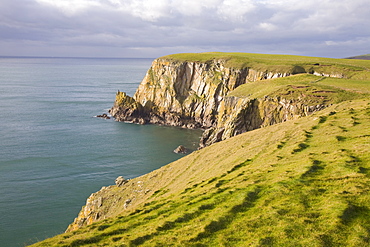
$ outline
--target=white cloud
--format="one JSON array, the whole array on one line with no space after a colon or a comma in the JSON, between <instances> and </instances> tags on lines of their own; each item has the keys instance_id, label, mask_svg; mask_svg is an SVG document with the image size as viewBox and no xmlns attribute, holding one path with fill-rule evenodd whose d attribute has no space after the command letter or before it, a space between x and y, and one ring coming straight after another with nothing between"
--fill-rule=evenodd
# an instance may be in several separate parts
<instances>
[{"instance_id":1,"label":"white cloud","mask_svg":"<svg viewBox=\"0 0 370 247\"><path fill-rule=\"evenodd\" d=\"M133 14L134 16L142 18L143 20L150 21L155 21L159 19L160 18L169 17L170 15L170 0L132 0L130 1L125 1L124 6L125 10Z\"/></svg>"},{"instance_id":2,"label":"white cloud","mask_svg":"<svg viewBox=\"0 0 370 247\"><path fill-rule=\"evenodd\" d=\"M85 47L85 55L89 50L100 49L104 46L112 52L114 46L133 51L141 49L160 52L174 50L170 53L181 51L205 51L209 50L290 53L313 55L341 51L340 47L345 47L346 52L357 49L370 50L370 44L359 40L366 40L370 35L370 7L367 0L313 0L307 1L295 0L191 0L28 0L0 0L0 40L5 40L15 45L34 44L25 40L40 41L38 48L49 46L50 51L62 44L66 52L70 46L73 51L79 50L74 46ZM352 49L346 42L352 40L357 41ZM0 55L6 50L0 45ZM30 50L36 51L30 45Z\"/></svg>"},{"instance_id":3,"label":"white cloud","mask_svg":"<svg viewBox=\"0 0 370 247\"><path fill-rule=\"evenodd\" d=\"M264 23L260 23L259 26L261 29L268 31L273 31L277 29L278 27L275 25L271 23L263 22Z\"/></svg>"},{"instance_id":4,"label":"white cloud","mask_svg":"<svg viewBox=\"0 0 370 247\"><path fill-rule=\"evenodd\" d=\"M95 0L34 0L37 2L41 4L48 5L56 8L63 12L65 14L69 16L75 15L79 12L88 8L95 7L101 7L101 3L99 1Z\"/></svg>"},{"instance_id":5,"label":"white cloud","mask_svg":"<svg viewBox=\"0 0 370 247\"><path fill-rule=\"evenodd\" d=\"M245 21L246 14L256 9L256 7L253 2L252 0L224 0L219 6L217 12L221 17L227 20L230 20L235 22L240 21L242 22Z\"/></svg>"},{"instance_id":6,"label":"white cloud","mask_svg":"<svg viewBox=\"0 0 370 247\"><path fill-rule=\"evenodd\" d=\"M363 38L359 38L347 40L341 41L333 41L331 40L325 41L325 44L328 46L338 46L342 47L347 46L360 46L365 44L369 44L370 42L370 37L365 37Z\"/></svg>"}]
</instances>

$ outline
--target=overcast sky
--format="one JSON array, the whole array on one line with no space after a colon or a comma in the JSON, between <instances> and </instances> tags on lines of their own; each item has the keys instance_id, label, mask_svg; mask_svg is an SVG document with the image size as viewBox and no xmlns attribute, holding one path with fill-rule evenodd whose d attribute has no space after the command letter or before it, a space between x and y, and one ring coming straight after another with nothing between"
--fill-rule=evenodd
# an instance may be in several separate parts
<instances>
[{"instance_id":1,"label":"overcast sky","mask_svg":"<svg viewBox=\"0 0 370 247\"><path fill-rule=\"evenodd\" d=\"M108 57L144 57L153 58L169 54L184 52L198 52L215 51L307 55L339 58L370 53L370 0L0 0L0 56L43 56Z\"/></svg>"}]
</instances>

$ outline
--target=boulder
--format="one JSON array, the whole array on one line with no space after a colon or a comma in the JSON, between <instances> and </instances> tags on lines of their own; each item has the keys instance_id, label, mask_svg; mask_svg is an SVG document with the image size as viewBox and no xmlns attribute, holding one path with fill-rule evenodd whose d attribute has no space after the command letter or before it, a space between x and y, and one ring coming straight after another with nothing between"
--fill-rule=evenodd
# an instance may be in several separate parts
<instances>
[{"instance_id":1,"label":"boulder","mask_svg":"<svg viewBox=\"0 0 370 247\"><path fill-rule=\"evenodd\" d=\"M127 208L132 201L131 199L127 199L125 202L124 207L126 210Z\"/></svg>"},{"instance_id":2,"label":"boulder","mask_svg":"<svg viewBox=\"0 0 370 247\"><path fill-rule=\"evenodd\" d=\"M116 178L115 183L118 187L122 186L129 181L125 179L121 176L120 176Z\"/></svg>"},{"instance_id":3,"label":"boulder","mask_svg":"<svg viewBox=\"0 0 370 247\"><path fill-rule=\"evenodd\" d=\"M105 113L103 114L95 116L99 118L110 119L110 117L106 114Z\"/></svg>"},{"instance_id":4,"label":"boulder","mask_svg":"<svg viewBox=\"0 0 370 247\"><path fill-rule=\"evenodd\" d=\"M179 153L184 154L188 153L187 147L186 149L183 145L181 145L177 147L174 151L175 153Z\"/></svg>"}]
</instances>

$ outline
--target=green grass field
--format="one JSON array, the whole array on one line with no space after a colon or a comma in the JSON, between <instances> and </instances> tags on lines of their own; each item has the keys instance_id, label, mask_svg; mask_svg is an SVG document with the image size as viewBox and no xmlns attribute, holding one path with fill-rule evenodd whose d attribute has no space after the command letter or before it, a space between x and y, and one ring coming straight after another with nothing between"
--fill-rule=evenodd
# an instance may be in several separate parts
<instances>
[{"instance_id":1,"label":"green grass field","mask_svg":"<svg viewBox=\"0 0 370 247\"><path fill-rule=\"evenodd\" d=\"M370 81L367 77L370 62L365 61L349 60L346 69L351 77L339 79L303 74L242 85L229 94L240 97L260 97L291 92L291 98L310 94L332 103L330 107L306 117L247 132L197 151L146 175L130 180L131 184L141 183L149 191L135 207L117 212L115 216L69 233L62 234L38 243L32 246L220 246L347 246L370 246ZM347 60L252 54L238 54L209 53L205 54L183 54L166 56L172 59L207 61L216 57L232 57L230 63L260 66L278 65L283 61L290 66L300 64L329 63L339 69ZM120 190L114 186L111 192L118 194Z\"/></svg>"}]
</instances>

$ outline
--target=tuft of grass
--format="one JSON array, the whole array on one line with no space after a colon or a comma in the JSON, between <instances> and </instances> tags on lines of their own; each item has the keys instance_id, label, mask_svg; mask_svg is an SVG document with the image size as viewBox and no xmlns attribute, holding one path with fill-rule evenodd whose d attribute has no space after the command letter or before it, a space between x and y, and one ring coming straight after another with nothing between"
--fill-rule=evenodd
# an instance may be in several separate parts
<instances>
[{"instance_id":1,"label":"tuft of grass","mask_svg":"<svg viewBox=\"0 0 370 247\"><path fill-rule=\"evenodd\" d=\"M342 136L336 136L336 139L339 141L345 141L346 139L346 137Z\"/></svg>"}]
</instances>

